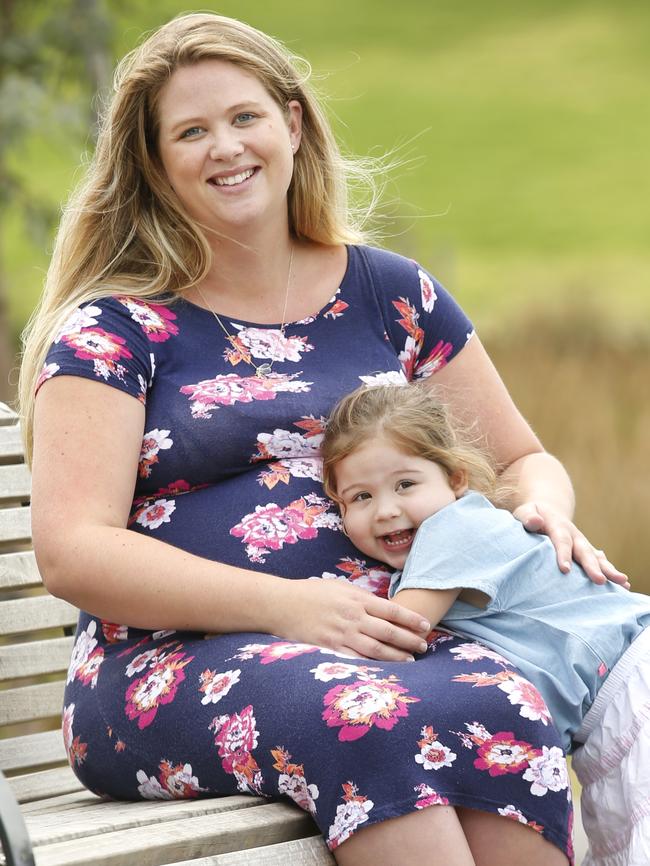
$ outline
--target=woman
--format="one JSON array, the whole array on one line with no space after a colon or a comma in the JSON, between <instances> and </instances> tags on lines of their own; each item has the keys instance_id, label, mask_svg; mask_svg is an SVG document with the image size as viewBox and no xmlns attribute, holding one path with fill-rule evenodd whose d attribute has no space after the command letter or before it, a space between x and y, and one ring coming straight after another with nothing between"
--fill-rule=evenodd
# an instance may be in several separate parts
<instances>
[{"instance_id":1,"label":"woman","mask_svg":"<svg viewBox=\"0 0 650 866\"><path fill-rule=\"evenodd\" d=\"M28 448L33 434L33 538L39 566L49 591L76 604L81 612L64 706L64 732L71 762L86 786L119 797L207 796L242 791L289 796L313 814L340 864L410 862L459 864L566 863L570 845L569 789L557 735L528 706L496 688L471 688L476 659L500 681L516 675L505 659L439 633L425 641L429 624L384 598L389 574L374 563L357 560L319 483L318 447L323 420L338 397L369 377L429 376L447 387L453 407L485 436L499 465L518 491L517 517L552 537L562 563L576 557L597 581L618 574L571 524L572 492L565 471L542 447L513 405L462 311L425 272L398 256L356 245L364 238L347 217L343 162L318 104L281 46L244 24L211 14L182 16L163 27L123 61L88 179L64 215L43 300L28 333L21 391Z\"/></svg>"}]
</instances>

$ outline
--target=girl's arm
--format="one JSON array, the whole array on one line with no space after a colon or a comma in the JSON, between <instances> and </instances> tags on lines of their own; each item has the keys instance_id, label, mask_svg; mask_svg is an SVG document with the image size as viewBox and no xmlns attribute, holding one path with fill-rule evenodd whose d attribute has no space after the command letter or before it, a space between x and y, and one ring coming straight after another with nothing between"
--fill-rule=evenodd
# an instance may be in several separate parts
<instances>
[{"instance_id":1,"label":"girl's arm","mask_svg":"<svg viewBox=\"0 0 650 866\"><path fill-rule=\"evenodd\" d=\"M36 399L32 499L32 522L34 546L41 575L49 591L101 619L147 629L185 629L209 632L265 632L371 658L401 660L420 650L428 624L410 610L340 581L293 580L213 562L126 528L134 490L144 426L144 408L136 399L106 384L73 376L59 376L44 383Z\"/></svg>"},{"instance_id":2,"label":"girl's arm","mask_svg":"<svg viewBox=\"0 0 650 866\"><path fill-rule=\"evenodd\" d=\"M431 628L435 628L444 617L460 593L461 589L438 590L434 589L404 589L395 594L394 599L397 603L423 616L430 622Z\"/></svg>"},{"instance_id":3,"label":"girl's arm","mask_svg":"<svg viewBox=\"0 0 650 866\"><path fill-rule=\"evenodd\" d=\"M602 583L607 579L628 586L626 576L609 563L602 551L596 550L572 521L575 503L574 493L568 474L560 462L544 450L541 443L515 405L499 375L478 338L475 334L454 359L428 380L450 407L455 418L484 441L501 473L501 480L513 487L512 512L528 530L542 532L549 536L555 547L560 568L567 572L571 558L576 560L595 583Z\"/></svg>"}]
</instances>

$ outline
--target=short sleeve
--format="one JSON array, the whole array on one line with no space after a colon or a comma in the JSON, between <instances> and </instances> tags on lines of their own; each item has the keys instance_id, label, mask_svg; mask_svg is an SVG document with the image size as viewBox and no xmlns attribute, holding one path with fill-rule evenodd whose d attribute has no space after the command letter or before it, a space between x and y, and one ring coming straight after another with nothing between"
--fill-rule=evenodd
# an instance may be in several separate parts
<instances>
[{"instance_id":1,"label":"short sleeve","mask_svg":"<svg viewBox=\"0 0 650 866\"><path fill-rule=\"evenodd\" d=\"M428 378L458 354L474 333L471 321L448 291L429 273L416 262L391 252L374 248L364 248L371 278L384 321L387 337L395 348L408 380Z\"/></svg>"},{"instance_id":2,"label":"short sleeve","mask_svg":"<svg viewBox=\"0 0 650 866\"><path fill-rule=\"evenodd\" d=\"M165 306L126 297L106 297L86 304L76 309L66 320L52 343L36 386L37 391L45 381L55 376L70 375L103 382L146 402L146 394L152 380L155 367L155 345L178 332L175 323L175 314Z\"/></svg>"},{"instance_id":3,"label":"short sleeve","mask_svg":"<svg viewBox=\"0 0 650 866\"><path fill-rule=\"evenodd\" d=\"M484 593L490 600L489 610L494 611L501 608L501 590L521 569L520 557L530 545L525 542L523 551L518 543L519 533L513 534L512 514L496 508L483 496L474 492L469 492L452 504L440 510L423 522L418 531L402 575L390 591L406 589L473 589Z\"/></svg>"}]
</instances>

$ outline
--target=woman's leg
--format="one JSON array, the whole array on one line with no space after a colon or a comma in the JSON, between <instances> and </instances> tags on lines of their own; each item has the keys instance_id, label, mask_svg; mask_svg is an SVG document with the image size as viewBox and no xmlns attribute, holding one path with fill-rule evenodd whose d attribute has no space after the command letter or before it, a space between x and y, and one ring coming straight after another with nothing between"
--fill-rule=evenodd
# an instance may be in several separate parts
<instances>
[{"instance_id":1,"label":"woman's leg","mask_svg":"<svg viewBox=\"0 0 650 866\"><path fill-rule=\"evenodd\" d=\"M411 863L420 866L476 866L455 810L450 806L436 805L380 822L359 830L335 850L334 855L339 866L404 866ZM505 861L501 861L504 866L509 866Z\"/></svg>"},{"instance_id":2,"label":"woman's leg","mask_svg":"<svg viewBox=\"0 0 650 866\"><path fill-rule=\"evenodd\" d=\"M524 824L495 814L464 808L457 808L457 816L473 855L476 866L515 866L524 863L528 866L567 866L568 858L561 849Z\"/></svg>"}]
</instances>

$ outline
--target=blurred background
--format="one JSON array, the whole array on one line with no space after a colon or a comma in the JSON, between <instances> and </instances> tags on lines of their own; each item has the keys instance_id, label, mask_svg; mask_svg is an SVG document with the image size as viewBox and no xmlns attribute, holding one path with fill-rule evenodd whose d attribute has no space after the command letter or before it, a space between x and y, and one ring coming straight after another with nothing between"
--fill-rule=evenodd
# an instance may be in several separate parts
<instances>
[{"instance_id":1,"label":"blurred background","mask_svg":"<svg viewBox=\"0 0 650 866\"><path fill-rule=\"evenodd\" d=\"M446 284L472 318L517 403L549 449L564 461L574 480L578 499L577 524L631 577L634 590L650 592L650 533L645 526L650 509L650 170L650 5L636 0L528 0L463 0L307 0L224 0L201 8L240 18L279 38L312 62L316 88L325 95L337 135L347 151L371 156L391 152L399 165L390 172L378 223L385 246L416 258ZM59 211L92 152L99 93L109 90L114 61L137 43L141 34L189 8L173 0L0 0L0 400L14 400L20 334L39 296Z\"/></svg>"}]
</instances>

